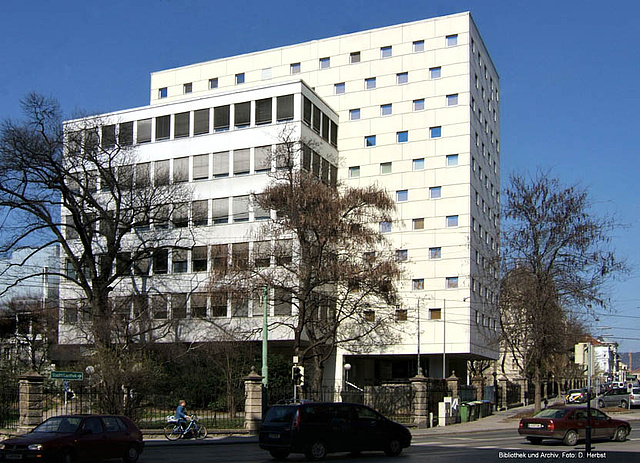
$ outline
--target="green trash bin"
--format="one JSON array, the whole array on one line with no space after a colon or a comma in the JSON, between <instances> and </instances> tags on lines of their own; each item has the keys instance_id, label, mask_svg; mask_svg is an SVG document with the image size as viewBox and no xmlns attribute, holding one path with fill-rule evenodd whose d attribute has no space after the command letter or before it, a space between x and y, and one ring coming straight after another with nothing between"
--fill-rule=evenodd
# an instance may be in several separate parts
<instances>
[{"instance_id":1,"label":"green trash bin","mask_svg":"<svg viewBox=\"0 0 640 463\"><path fill-rule=\"evenodd\" d=\"M470 421L470 409L469 404L465 403L461 403L459 407L459 413L461 422L466 422Z\"/></svg>"}]
</instances>

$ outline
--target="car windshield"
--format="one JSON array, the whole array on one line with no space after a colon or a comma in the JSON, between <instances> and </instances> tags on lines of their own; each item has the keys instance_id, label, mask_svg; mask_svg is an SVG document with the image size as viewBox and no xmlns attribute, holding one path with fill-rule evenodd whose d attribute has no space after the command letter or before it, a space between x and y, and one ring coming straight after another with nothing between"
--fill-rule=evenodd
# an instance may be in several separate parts
<instances>
[{"instance_id":1,"label":"car windshield","mask_svg":"<svg viewBox=\"0 0 640 463\"><path fill-rule=\"evenodd\" d=\"M640 388L634 388L633 390L633 394L640 394Z\"/></svg>"},{"instance_id":2,"label":"car windshield","mask_svg":"<svg viewBox=\"0 0 640 463\"><path fill-rule=\"evenodd\" d=\"M535 417L533 418L555 418L557 419L562 418L567 414L567 410L565 409L559 409L550 408L542 410L533 416Z\"/></svg>"},{"instance_id":3,"label":"car windshield","mask_svg":"<svg viewBox=\"0 0 640 463\"><path fill-rule=\"evenodd\" d=\"M571 390L567 393L572 394L578 394L583 393L583 390Z\"/></svg>"},{"instance_id":4,"label":"car windshield","mask_svg":"<svg viewBox=\"0 0 640 463\"><path fill-rule=\"evenodd\" d=\"M296 407L288 406L274 406L269 409L266 415L264 422L267 423L282 423L291 422L291 421L296 410Z\"/></svg>"},{"instance_id":5,"label":"car windshield","mask_svg":"<svg viewBox=\"0 0 640 463\"><path fill-rule=\"evenodd\" d=\"M32 432L37 433L72 433L76 432L81 421L81 418L75 417L54 417L47 420L35 428Z\"/></svg>"}]
</instances>

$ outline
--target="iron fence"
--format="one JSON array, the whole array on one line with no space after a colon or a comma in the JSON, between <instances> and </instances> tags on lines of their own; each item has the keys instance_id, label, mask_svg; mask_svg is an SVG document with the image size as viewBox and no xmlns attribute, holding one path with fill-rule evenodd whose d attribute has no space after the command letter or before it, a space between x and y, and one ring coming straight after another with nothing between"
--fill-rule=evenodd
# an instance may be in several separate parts
<instances>
[{"instance_id":1,"label":"iron fence","mask_svg":"<svg viewBox=\"0 0 640 463\"><path fill-rule=\"evenodd\" d=\"M8 429L12 430L17 429L19 422L19 390L17 384L2 384L0 387L0 429Z\"/></svg>"}]
</instances>

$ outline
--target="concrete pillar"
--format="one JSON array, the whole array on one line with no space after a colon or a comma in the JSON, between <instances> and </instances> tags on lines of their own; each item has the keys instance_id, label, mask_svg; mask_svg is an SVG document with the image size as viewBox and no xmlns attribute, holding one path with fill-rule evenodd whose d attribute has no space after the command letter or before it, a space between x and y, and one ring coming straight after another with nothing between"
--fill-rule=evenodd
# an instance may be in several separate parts
<instances>
[{"instance_id":1,"label":"concrete pillar","mask_svg":"<svg viewBox=\"0 0 640 463\"><path fill-rule=\"evenodd\" d=\"M255 369L253 366L249 375L244 378L245 394L245 413L244 428L251 433L258 433L262 419L262 376L256 373Z\"/></svg>"},{"instance_id":2,"label":"concrete pillar","mask_svg":"<svg viewBox=\"0 0 640 463\"><path fill-rule=\"evenodd\" d=\"M451 391L451 396L455 398L459 396L458 392L459 386L459 378L455 376L455 369L452 373L450 377L446 378L447 384L448 389Z\"/></svg>"},{"instance_id":3,"label":"concrete pillar","mask_svg":"<svg viewBox=\"0 0 640 463\"><path fill-rule=\"evenodd\" d=\"M43 421L43 385L44 377L36 372L30 372L19 377L19 420L18 433L23 434L28 432L34 427Z\"/></svg>"},{"instance_id":4,"label":"concrete pillar","mask_svg":"<svg viewBox=\"0 0 640 463\"><path fill-rule=\"evenodd\" d=\"M523 405L527 405L525 396L527 389L527 382L526 378L519 378L515 381L520 385L520 401Z\"/></svg>"},{"instance_id":5,"label":"concrete pillar","mask_svg":"<svg viewBox=\"0 0 640 463\"><path fill-rule=\"evenodd\" d=\"M413 424L419 428L426 428L428 424L427 417L428 410L427 395L427 383L428 379L423 375L421 367L417 376L410 378L410 381L414 392L413 405Z\"/></svg>"},{"instance_id":6,"label":"concrete pillar","mask_svg":"<svg viewBox=\"0 0 640 463\"><path fill-rule=\"evenodd\" d=\"M471 382L475 389L476 393L476 400L483 400L484 398L484 394L485 378L480 375L479 375L472 377Z\"/></svg>"},{"instance_id":7,"label":"concrete pillar","mask_svg":"<svg viewBox=\"0 0 640 463\"><path fill-rule=\"evenodd\" d=\"M507 389L508 379L504 376L498 379L499 385L501 389L501 393L500 404L502 409L507 409Z\"/></svg>"}]
</instances>

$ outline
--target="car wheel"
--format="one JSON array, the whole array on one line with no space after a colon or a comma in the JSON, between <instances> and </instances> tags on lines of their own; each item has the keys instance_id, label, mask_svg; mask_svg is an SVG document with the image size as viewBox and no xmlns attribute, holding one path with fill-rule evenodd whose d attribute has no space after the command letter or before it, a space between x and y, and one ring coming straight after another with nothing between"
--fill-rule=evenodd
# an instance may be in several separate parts
<instances>
[{"instance_id":1,"label":"car wheel","mask_svg":"<svg viewBox=\"0 0 640 463\"><path fill-rule=\"evenodd\" d=\"M321 460L325 458L327 451L326 444L321 441L314 441L310 446L305 454L306 458L310 460Z\"/></svg>"},{"instance_id":2,"label":"car wheel","mask_svg":"<svg viewBox=\"0 0 640 463\"><path fill-rule=\"evenodd\" d=\"M605 405L604 401L600 400L598 402L598 407L600 408L604 408L605 406Z\"/></svg>"},{"instance_id":3,"label":"car wheel","mask_svg":"<svg viewBox=\"0 0 640 463\"><path fill-rule=\"evenodd\" d=\"M577 444L578 438L578 433L574 430L568 430L564 437L563 442L565 445L570 446L574 446Z\"/></svg>"},{"instance_id":4,"label":"car wheel","mask_svg":"<svg viewBox=\"0 0 640 463\"><path fill-rule=\"evenodd\" d=\"M625 400L621 400L620 407L627 409L628 409L628 402Z\"/></svg>"},{"instance_id":5,"label":"car wheel","mask_svg":"<svg viewBox=\"0 0 640 463\"><path fill-rule=\"evenodd\" d=\"M537 445L541 443L542 442L542 438L538 437L527 437L526 439L532 444Z\"/></svg>"},{"instance_id":6,"label":"car wheel","mask_svg":"<svg viewBox=\"0 0 640 463\"><path fill-rule=\"evenodd\" d=\"M287 458L289 454L289 452L284 450L270 450L270 453L273 458L277 460L282 460Z\"/></svg>"},{"instance_id":7,"label":"car wheel","mask_svg":"<svg viewBox=\"0 0 640 463\"><path fill-rule=\"evenodd\" d=\"M197 439L205 439L208 433L207 428L204 426L199 426L197 431L196 438Z\"/></svg>"},{"instance_id":8,"label":"car wheel","mask_svg":"<svg viewBox=\"0 0 640 463\"><path fill-rule=\"evenodd\" d=\"M181 426L172 424L168 424L164 429L164 434L167 439L171 441L177 440L181 436L182 432Z\"/></svg>"},{"instance_id":9,"label":"car wheel","mask_svg":"<svg viewBox=\"0 0 640 463\"><path fill-rule=\"evenodd\" d=\"M388 456L395 456L399 455L402 451L402 446L399 440L397 439L393 439L389 441L385 450L385 454Z\"/></svg>"},{"instance_id":10,"label":"car wheel","mask_svg":"<svg viewBox=\"0 0 640 463\"><path fill-rule=\"evenodd\" d=\"M140 454L138 447L136 445L132 445L130 446L129 446L126 453L123 457L122 459L124 463L135 463L138 461Z\"/></svg>"},{"instance_id":11,"label":"car wheel","mask_svg":"<svg viewBox=\"0 0 640 463\"><path fill-rule=\"evenodd\" d=\"M75 463L76 459L75 454L70 450L66 450L62 455L62 460L61 458L62 463Z\"/></svg>"},{"instance_id":12,"label":"car wheel","mask_svg":"<svg viewBox=\"0 0 640 463\"><path fill-rule=\"evenodd\" d=\"M620 427L618 428L617 428L615 433L613 437L613 440L620 442L622 442L626 440L627 436L627 429L624 427Z\"/></svg>"}]
</instances>

